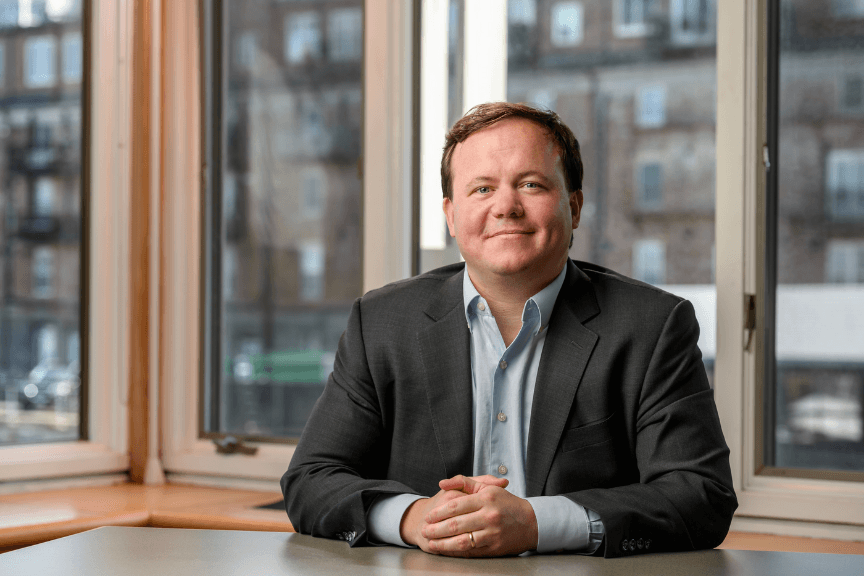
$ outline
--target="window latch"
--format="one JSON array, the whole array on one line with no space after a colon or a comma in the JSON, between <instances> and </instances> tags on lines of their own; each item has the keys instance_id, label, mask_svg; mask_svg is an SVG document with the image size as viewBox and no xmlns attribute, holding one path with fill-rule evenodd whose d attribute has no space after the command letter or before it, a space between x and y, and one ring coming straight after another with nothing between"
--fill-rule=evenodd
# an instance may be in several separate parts
<instances>
[{"instance_id":1,"label":"window latch","mask_svg":"<svg viewBox=\"0 0 864 576\"><path fill-rule=\"evenodd\" d=\"M215 444L217 453L228 454L234 454L236 453L248 455L253 455L257 453L258 449L257 447L249 446L245 444L240 440L232 436L225 436L227 437L214 439L213 442Z\"/></svg>"},{"instance_id":2,"label":"window latch","mask_svg":"<svg viewBox=\"0 0 864 576\"><path fill-rule=\"evenodd\" d=\"M752 347L753 338L756 327L756 296L753 294L744 294L744 306L745 310L744 315L744 328L746 336L744 347L745 351L750 352Z\"/></svg>"}]
</instances>

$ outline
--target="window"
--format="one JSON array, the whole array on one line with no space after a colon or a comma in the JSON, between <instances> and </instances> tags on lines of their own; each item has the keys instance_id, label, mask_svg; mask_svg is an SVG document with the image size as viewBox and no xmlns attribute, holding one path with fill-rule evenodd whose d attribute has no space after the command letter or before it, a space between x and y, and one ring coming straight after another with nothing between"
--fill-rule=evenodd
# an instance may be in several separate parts
<instances>
[{"instance_id":1,"label":"window","mask_svg":"<svg viewBox=\"0 0 864 576\"><path fill-rule=\"evenodd\" d=\"M223 249L222 269L223 279L222 297L227 301L235 299L238 271L238 250L237 246L231 245L226 245Z\"/></svg>"},{"instance_id":2,"label":"window","mask_svg":"<svg viewBox=\"0 0 864 576\"><path fill-rule=\"evenodd\" d=\"M828 243L825 278L827 283L836 284L864 284L864 241L849 241L833 240Z\"/></svg>"},{"instance_id":3,"label":"window","mask_svg":"<svg viewBox=\"0 0 864 576\"><path fill-rule=\"evenodd\" d=\"M278 0L257 3L258 19L243 2L220 3L228 38L242 25L241 38L284 37L285 61L267 63L278 82L244 82L243 58L212 64L219 72L209 72L208 91L221 90L220 99L232 131L223 150L219 125L208 125L209 141L214 148L214 179L222 186L209 192L221 198L223 215L212 214L205 221L206 254L205 273L208 317L201 335L206 359L201 427L205 436L232 434L278 443L299 435L326 381L322 360L333 356L354 299L362 294L362 190L360 177L361 127L364 119L362 74L363 2L356 0L325 12L328 1L306 2L307 11L289 13L278 23L265 16L286 6Z\"/></svg>"},{"instance_id":4,"label":"window","mask_svg":"<svg viewBox=\"0 0 864 576\"><path fill-rule=\"evenodd\" d=\"M36 183L33 206L33 212L35 216L45 217L49 217L54 214L55 194L54 182L49 178L40 178Z\"/></svg>"},{"instance_id":5,"label":"window","mask_svg":"<svg viewBox=\"0 0 864 576\"><path fill-rule=\"evenodd\" d=\"M638 93L636 112L636 122L639 126L648 128L659 127L664 125L666 121L666 89L662 86L652 86L640 89Z\"/></svg>"},{"instance_id":6,"label":"window","mask_svg":"<svg viewBox=\"0 0 864 576\"><path fill-rule=\"evenodd\" d=\"M666 271L666 255L665 246L663 241L652 239L634 241L633 248L633 276L637 279L655 285L660 285L665 283Z\"/></svg>"},{"instance_id":7,"label":"window","mask_svg":"<svg viewBox=\"0 0 864 576\"><path fill-rule=\"evenodd\" d=\"M716 15L715 0L671 0L672 40L682 44L691 44L713 42L716 35L716 25L715 21Z\"/></svg>"},{"instance_id":8,"label":"window","mask_svg":"<svg viewBox=\"0 0 864 576\"><path fill-rule=\"evenodd\" d=\"M550 40L554 46L563 47L571 47L579 45L582 41L583 35L583 9L581 4L576 2L558 2L553 4L551 9Z\"/></svg>"},{"instance_id":9,"label":"window","mask_svg":"<svg viewBox=\"0 0 864 576\"><path fill-rule=\"evenodd\" d=\"M536 0L509 0L508 5L508 21L510 25L521 25L532 26L536 24Z\"/></svg>"},{"instance_id":10,"label":"window","mask_svg":"<svg viewBox=\"0 0 864 576\"><path fill-rule=\"evenodd\" d=\"M310 168L304 171L302 182L303 182L302 199L302 211L305 216L310 217L318 217L322 214L325 203L325 195L324 173L314 168Z\"/></svg>"},{"instance_id":11,"label":"window","mask_svg":"<svg viewBox=\"0 0 864 576\"><path fill-rule=\"evenodd\" d=\"M5 43L0 42L0 86L3 86L6 82L6 62Z\"/></svg>"},{"instance_id":12,"label":"window","mask_svg":"<svg viewBox=\"0 0 864 576\"><path fill-rule=\"evenodd\" d=\"M864 111L864 78L861 76L847 76L843 81L841 93L841 104L840 109L848 113L858 113Z\"/></svg>"},{"instance_id":13,"label":"window","mask_svg":"<svg viewBox=\"0 0 864 576\"><path fill-rule=\"evenodd\" d=\"M329 56L332 61L347 61L359 59L362 52L362 10L358 8L348 8L346 9L335 9L328 13L328 34Z\"/></svg>"},{"instance_id":14,"label":"window","mask_svg":"<svg viewBox=\"0 0 864 576\"><path fill-rule=\"evenodd\" d=\"M315 12L304 12L287 16L285 22L285 58L291 63L301 63L320 58L322 45L320 22L320 15Z\"/></svg>"},{"instance_id":15,"label":"window","mask_svg":"<svg viewBox=\"0 0 864 576\"><path fill-rule=\"evenodd\" d=\"M832 0L832 10L835 17L842 19L855 19L864 18L864 0Z\"/></svg>"},{"instance_id":16,"label":"window","mask_svg":"<svg viewBox=\"0 0 864 576\"><path fill-rule=\"evenodd\" d=\"M775 60L768 60L777 79L769 85L768 102L770 122L769 149L775 148L778 168L769 172L766 193L766 315L764 408L765 436L762 440L763 475L836 479L835 473L846 473L849 480L864 480L864 394L864 286L861 268L861 248L864 243L864 126L860 118L850 117L823 123L821 117L835 117L835 100L815 95L821 86L846 86L844 101L857 99L854 79L864 50L864 36L848 27L827 26L814 1L809 3L811 10L788 10L771 23L780 30ZM836 140L833 131L835 125L851 129L847 138ZM805 182L799 178L811 165L820 177Z\"/></svg>"},{"instance_id":17,"label":"window","mask_svg":"<svg viewBox=\"0 0 864 576\"><path fill-rule=\"evenodd\" d=\"M32 36L25 40L24 80L25 86L32 88L40 88L53 86L56 81L56 38L52 36Z\"/></svg>"},{"instance_id":18,"label":"window","mask_svg":"<svg viewBox=\"0 0 864 576\"><path fill-rule=\"evenodd\" d=\"M615 34L621 37L635 37L647 35L650 30L649 24L654 8L655 0L616 0L615 5Z\"/></svg>"},{"instance_id":19,"label":"window","mask_svg":"<svg viewBox=\"0 0 864 576\"><path fill-rule=\"evenodd\" d=\"M83 50L81 33L64 34L63 41L63 82L70 83L80 82L82 78L83 66Z\"/></svg>"},{"instance_id":20,"label":"window","mask_svg":"<svg viewBox=\"0 0 864 576\"><path fill-rule=\"evenodd\" d=\"M826 166L827 212L832 219L841 221L846 220L864 220L864 150L837 150L829 153L826 160Z\"/></svg>"},{"instance_id":21,"label":"window","mask_svg":"<svg viewBox=\"0 0 864 576\"><path fill-rule=\"evenodd\" d=\"M324 273L325 269L324 258L324 249L321 242L305 242L301 245L300 252L300 269L301 291L301 299L307 301L315 302L321 300L324 296Z\"/></svg>"},{"instance_id":22,"label":"window","mask_svg":"<svg viewBox=\"0 0 864 576\"><path fill-rule=\"evenodd\" d=\"M663 201L663 177L662 166L658 163L647 163L639 166L637 173L638 191L639 189L638 202L639 207L643 209L656 209L662 207Z\"/></svg>"},{"instance_id":23,"label":"window","mask_svg":"<svg viewBox=\"0 0 864 576\"><path fill-rule=\"evenodd\" d=\"M33 275L32 294L34 298L51 298L54 294L54 257L53 250L48 247L39 247L34 249L33 253L32 264Z\"/></svg>"},{"instance_id":24,"label":"window","mask_svg":"<svg viewBox=\"0 0 864 576\"><path fill-rule=\"evenodd\" d=\"M61 73L61 36L47 35L46 29L72 35L81 31L81 0L58 0L23 2L0 0L0 25L15 43L6 42L8 60L6 74L0 136L0 154L6 159L0 201L7 218L0 247L3 284L0 311L0 479L5 491L34 486L34 482L82 484L92 475L116 480L129 465L124 382L127 323L117 311L124 310L128 295L129 246L125 234L129 224L122 206L128 198L129 134L127 108L130 97L128 59L117 59L118 54L131 54L131 32L119 23L117 0L92 2L90 34L80 44L92 41L93 64L81 60L82 76L98 78L85 98L80 85L33 95L32 89L55 86ZM89 239L88 267L82 266L85 233ZM81 282L87 283L88 301L79 300ZM96 169L89 174L82 158L89 157ZM87 108L98 111L82 124ZM33 216L63 214L59 220Z\"/></svg>"},{"instance_id":25,"label":"window","mask_svg":"<svg viewBox=\"0 0 864 576\"><path fill-rule=\"evenodd\" d=\"M235 61L239 68L251 69L255 66L258 56L258 35L252 31L244 31L239 34L236 41L235 54Z\"/></svg>"},{"instance_id":26,"label":"window","mask_svg":"<svg viewBox=\"0 0 864 576\"><path fill-rule=\"evenodd\" d=\"M0 0L0 27L16 27L18 24L18 6L19 0Z\"/></svg>"}]
</instances>

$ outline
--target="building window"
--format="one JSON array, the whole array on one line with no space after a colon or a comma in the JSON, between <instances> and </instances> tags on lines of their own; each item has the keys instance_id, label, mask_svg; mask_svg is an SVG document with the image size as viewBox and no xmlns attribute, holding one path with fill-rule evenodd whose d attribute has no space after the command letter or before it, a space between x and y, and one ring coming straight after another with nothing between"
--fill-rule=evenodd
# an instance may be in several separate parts
<instances>
[{"instance_id":1,"label":"building window","mask_svg":"<svg viewBox=\"0 0 864 576\"><path fill-rule=\"evenodd\" d=\"M286 60L292 63L299 63L320 58L322 49L322 44L320 20L318 13L312 12L304 12L287 16L285 22L285 43L284 50Z\"/></svg>"},{"instance_id":2,"label":"building window","mask_svg":"<svg viewBox=\"0 0 864 576\"><path fill-rule=\"evenodd\" d=\"M222 206L224 218L229 220L235 217L237 213L237 178L235 174L227 172L223 175L222 188Z\"/></svg>"},{"instance_id":3,"label":"building window","mask_svg":"<svg viewBox=\"0 0 864 576\"><path fill-rule=\"evenodd\" d=\"M663 175L662 166L658 163L651 163L641 164L637 169L638 204L640 208L649 210L661 208L663 203Z\"/></svg>"},{"instance_id":4,"label":"building window","mask_svg":"<svg viewBox=\"0 0 864 576\"><path fill-rule=\"evenodd\" d=\"M826 282L833 284L859 284L864 283L864 241L830 241L828 244L826 260Z\"/></svg>"},{"instance_id":5,"label":"building window","mask_svg":"<svg viewBox=\"0 0 864 576\"><path fill-rule=\"evenodd\" d=\"M829 152L826 163L826 171L827 211L830 218L834 220L859 220L864 219L864 150L841 150Z\"/></svg>"},{"instance_id":6,"label":"building window","mask_svg":"<svg viewBox=\"0 0 864 576\"><path fill-rule=\"evenodd\" d=\"M0 27L6 28L9 27L18 27L18 0L0 0Z\"/></svg>"},{"instance_id":7,"label":"building window","mask_svg":"<svg viewBox=\"0 0 864 576\"><path fill-rule=\"evenodd\" d=\"M847 76L842 83L841 96L841 110L850 113L858 113L864 111L864 78L861 76Z\"/></svg>"},{"instance_id":8,"label":"building window","mask_svg":"<svg viewBox=\"0 0 864 576\"><path fill-rule=\"evenodd\" d=\"M51 298L54 294L54 257L52 249L43 245L34 249L32 255L32 269L33 275L32 292L32 296L36 298Z\"/></svg>"},{"instance_id":9,"label":"building window","mask_svg":"<svg viewBox=\"0 0 864 576\"><path fill-rule=\"evenodd\" d=\"M536 23L536 0L510 0L508 3L508 23L511 25L516 24L520 24L533 27Z\"/></svg>"},{"instance_id":10,"label":"building window","mask_svg":"<svg viewBox=\"0 0 864 576\"><path fill-rule=\"evenodd\" d=\"M52 36L35 36L25 39L24 82L26 87L33 88L40 88L53 86L56 81L56 38Z\"/></svg>"},{"instance_id":11,"label":"building window","mask_svg":"<svg viewBox=\"0 0 864 576\"><path fill-rule=\"evenodd\" d=\"M303 188L301 192L303 214L308 217L317 217L322 214L325 202L324 193L325 195L324 176L321 171L314 168L305 171L302 180L302 184Z\"/></svg>"},{"instance_id":12,"label":"building window","mask_svg":"<svg viewBox=\"0 0 864 576\"><path fill-rule=\"evenodd\" d=\"M36 337L37 352L36 353L39 365L47 363L58 358L59 338L59 331L56 325L47 324L42 326L37 330Z\"/></svg>"},{"instance_id":13,"label":"building window","mask_svg":"<svg viewBox=\"0 0 864 576\"><path fill-rule=\"evenodd\" d=\"M659 127L664 125L666 121L666 89L662 86L643 87L638 93L636 109L636 124L642 127Z\"/></svg>"},{"instance_id":14,"label":"building window","mask_svg":"<svg viewBox=\"0 0 864 576\"><path fill-rule=\"evenodd\" d=\"M855 19L864 18L864 0L832 0L832 10L835 17L841 19Z\"/></svg>"},{"instance_id":15,"label":"building window","mask_svg":"<svg viewBox=\"0 0 864 576\"><path fill-rule=\"evenodd\" d=\"M233 300L236 296L236 290L238 271L238 261L237 246L233 245L226 245L223 249L222 269L223 281L222 289L223 291L222 297L226 300Z\"/></svg>"},{"instance_id":16,"label":"building window","mask_svg":"<svg viewBox=\"0 0 864 576\"><path fill-rule=\"evenodd\" d=\"M258 55L258 36L255 32L249 31L244 31L238 35L235 45L235 60L238 66L248 70L254 68Z\"/></svg>"},{"instance_id":17,"label":"building window","mask_svg":"<svg viewBox=\"0 0 864 576\"><path fill-rule=\"evenodd\" d=\"M649 19L652 14L654 8L655 0L616 0L614 7L615 11L615 34L620 37L637 37L646 35L649 31Z\"/></svg>"},{"instance_id":18,"label":"building window","mask_svg":"<svg viewBox=\"0 0 864 576\"><path fill-rule=\"evenodd\" d=\"M660 285L665 284L666 270L665 245L662 241L654 239L647 239L634 242L633 247L633 274L635 278L644 282L655 285Z\"/></svg>"},{"instance_id":19,"label":"building window","mask_svg":"<svg viewBox=\"0 0 864 576\"><path fill-rule=\"evenodd\" d=\"M344 61L359 60L362 50L362 12L360 8L333 9L328 15L328 38L329 56L332 61Z\"/></svg>"},{"instance_id":20,"label":"building window","mask_svg":"<svg viewBox=\"0 0 864 576\"><path fill-rule=\"evenodd\" d=\"M63 80L67 83L81 82L83 71L83 51L82 38L80 33L73 33L64 35L63 40Z\"/></svg>"},{"instance_id":21,"label":"building window","mask_svg":"<svg viewBox=\"0 0 864 576\"><path fill-rule=\"evenodd\" d=\"M583 37L583 9L581 4L577 2L558 2L553 4L551 10L550 39L553 45L559 47L571 47L579 45L582 41Z\"/></svg>"},{"instance_id":22,"label":"building window","mask_svg":"<svg viewBox=\"0 0 864 576\"><path fill-rule=\"evenodd\" d=\"M716 10L714 0L672 0L670 14L671 18L672 38L675 42L683 44L695 44L712 42L716 36Z\"/></svg>"},{"instance_id":23,"label":"building window","mask_svg":"<svg viewBox=\"0 0 864 576\"><path fill-rule=\"evenodd\" d=\"M5 74L6 68L5 63L6 65L5 57L6 59L5 52L5 44L2 42L0 42L0 86L4 85L6 81Z\"/></svg>"},{"instance_id":24,"label":"building window","mask_svg":"<svg viewBox=\"0 0 864 576\"><path fill-rule=\"evenodd\" d=\"M54 214L55 206L55 186L53 180L49 178L41 178L36 181L34 193L33 208L33 215L39 217L49 217Z\"/></svg>"},{"instance_id":25,"label":"building window","mask_svg":"<svg viewBox=\"0 0 864 576\"><path fill-rule=\"evenodd\" d=\"M309 242L301 245L300 250L300 270L301 300L314 302L321 300L324 296L324 273L325 269L324 256L324 248L322 244L318 242Z\"/></svg>"}]
</instances>

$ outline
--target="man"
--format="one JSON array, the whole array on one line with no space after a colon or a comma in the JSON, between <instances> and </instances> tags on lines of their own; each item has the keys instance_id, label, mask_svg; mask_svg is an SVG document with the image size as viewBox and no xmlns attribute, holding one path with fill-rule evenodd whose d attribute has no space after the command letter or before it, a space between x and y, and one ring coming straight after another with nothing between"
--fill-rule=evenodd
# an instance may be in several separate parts
<instances>
[{"instance_id":1,"label":"man","mask_svg":"<svg viewBox=\"0 0 864 576\"><path fill-rule=\"evenodd\" d=\"M282 484L288 515L298 532L346 539L352 544L415 545L432 554L491 556L562 550L618 556L649 551L687 550L717 546L725 537L736 505L726 447L697 344L699 330L691 304L675 296L594 265L571 261L567 256L582 208L582 165L577 140L556 114L516 104L497 103L478 106L456 123L447 136L442 165L444 207L450 232L466 261L374 290L355 302L328 384L312 414Z\"/></svg>"}]
</instances>

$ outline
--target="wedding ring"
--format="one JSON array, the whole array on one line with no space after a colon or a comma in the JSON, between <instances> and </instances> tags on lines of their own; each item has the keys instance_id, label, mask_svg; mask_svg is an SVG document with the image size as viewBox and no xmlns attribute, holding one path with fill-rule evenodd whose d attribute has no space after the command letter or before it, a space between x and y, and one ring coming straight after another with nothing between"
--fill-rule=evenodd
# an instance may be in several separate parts
<instances>
[{"instance_id":1,"label":"wedding ring","mask_svg":"<svg viewBox=\"0 0 864 576\"><path fill-rule=\"evenodd\" d=\"M473 532L469 532L468 534L472 549L476 547L476 543L474 537Z\"/></svg>"}]
</instances>

